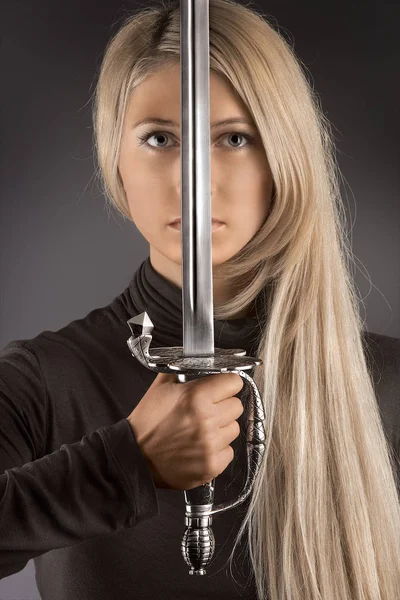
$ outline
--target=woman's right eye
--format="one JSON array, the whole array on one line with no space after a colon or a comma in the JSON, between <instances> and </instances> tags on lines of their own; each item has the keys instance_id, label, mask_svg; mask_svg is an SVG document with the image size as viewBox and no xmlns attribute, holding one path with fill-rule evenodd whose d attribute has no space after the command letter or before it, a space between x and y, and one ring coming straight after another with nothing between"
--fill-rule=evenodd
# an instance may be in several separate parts
<instances>
[{"instance_id":1,"label":"woman's right eye","mask_svg":"<svg viewBox=\"0 0 400 600\"><path fill-rule=\"evenodd\" d=\"M164 138L164 140L168 138L170 134L163 132L155 131L151 131L143 134L139 136L140 142L140 146L144 146L145 151L160 151L169 146L164 145L160 147L154 146L148 143L149 139L154 136L158 138Z\"/></svg>"}]
</instances>

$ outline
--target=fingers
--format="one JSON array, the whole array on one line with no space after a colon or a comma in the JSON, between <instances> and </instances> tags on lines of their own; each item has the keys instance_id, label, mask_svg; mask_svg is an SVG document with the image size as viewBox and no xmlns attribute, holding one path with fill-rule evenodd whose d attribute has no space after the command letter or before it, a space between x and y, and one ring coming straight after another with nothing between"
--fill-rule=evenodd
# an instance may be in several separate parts
<instances>
[{"instance_id":1,"label":"fingers","mask_svg":"<svg viewBox=\"0 0 400 600\"><path fill-rule=\"evenodd\" d=\"M194 384L196 391L200 398L211 398L213 403L217 403L225 399L233 396L239 393L243 387L244 383L240 375L233 373L218 373L216 374L208 375L187 383L186 385L190 385Z\"/></svg>"}]
</instances>

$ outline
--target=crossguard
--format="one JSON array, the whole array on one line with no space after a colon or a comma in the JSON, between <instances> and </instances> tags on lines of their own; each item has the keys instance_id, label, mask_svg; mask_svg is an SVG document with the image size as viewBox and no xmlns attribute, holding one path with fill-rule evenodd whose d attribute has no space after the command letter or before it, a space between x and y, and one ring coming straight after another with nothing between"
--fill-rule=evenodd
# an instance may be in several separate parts
<instances>
[{"instance_id":1,"label":"crossguard","mask_svg":"<svg viewBox=\"0 0 400 600\"><path fill-rule=\"evenodd\" d=\"M152 338L151 333L154 327L147 313L144 312L126 321L133 335L126 342L133 356L144 366L153 371L175 373L179 382L183 383L203 376L221 373L237 373L251 390L252 396L249 402L249 416L247 420L246 438L247 448L247 476L243 489L236 499L213 507L215 479L201 486L184 491L186 505L185 518L186 527L182 540L182 553L186 563L191 567L189 574L203 575L207 572L204 567L208 565L212 558L215 546L214 535L211 528L213 515L225 511L242 503L250 493L260 468L265 448L265 432L263 424L265 415L259 391L254 381L245 371L263 363L260 359L246 356L246 351L241 349L229 349L215 348L212 356L185 356L181 346L153 348L151 356L149 350Z\"/></svg>"}]
</instances>

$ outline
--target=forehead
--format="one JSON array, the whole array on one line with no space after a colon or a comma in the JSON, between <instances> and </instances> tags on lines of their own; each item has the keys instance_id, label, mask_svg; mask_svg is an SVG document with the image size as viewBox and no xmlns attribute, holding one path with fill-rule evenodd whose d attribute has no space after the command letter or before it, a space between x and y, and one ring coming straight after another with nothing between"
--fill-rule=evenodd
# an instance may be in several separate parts
<instances>
[{"instance_id":1,"label":"forehead","mask_svg":"<svg viewBox=\"0 0 400 600\"><path fill-rule=\"evenodd\" d=\"M129 118L135 120L156 114L161 118L169 118L180 122L180 65L164 67L146 78L131 94L127 111ZM247 108L230 83L223 75L210 70L210 113L212 121L232 115L250 118Z\"/></svg>"}]
</instances>

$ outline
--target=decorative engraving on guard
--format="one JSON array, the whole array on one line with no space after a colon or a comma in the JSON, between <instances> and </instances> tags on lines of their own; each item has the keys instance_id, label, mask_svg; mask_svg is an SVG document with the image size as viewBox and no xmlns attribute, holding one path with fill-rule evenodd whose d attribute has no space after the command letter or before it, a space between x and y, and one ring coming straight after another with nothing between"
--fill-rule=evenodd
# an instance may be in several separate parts
<instances>
[{"instance_id":1,"label":"decorative engraving on guard","mask_svg":"<svg viewBox=\"0 0 400 600\"><path fill-rule=\"evenodd\" d=\"M253 379L246 372L261 364L262 360L247 356L244 349L229 349L215 348L212 356L188 356L183 353L183 347L152 348L150 354L151 334L154 327L148 313L144 312L126 321L133 335L126 341L132 355L144 366L153 371L175 373L179 382L184 383L202 376L220 373L237 373L252 392L248 405L248 412L246 424L247 460L247 477L242 491L236 499L214 506L215 479L201 486L184 492L186 506L185 517L185 530L181 544L183 558L190 568L189 574L202 575L206 574L206 567L212 559L215 547L215 539L211 528L213 515L227 510L243 502L250 493L260 468L265 448L264 409L259 391Z\"/></svg>"}]
</instances>

